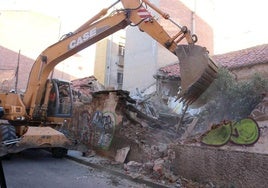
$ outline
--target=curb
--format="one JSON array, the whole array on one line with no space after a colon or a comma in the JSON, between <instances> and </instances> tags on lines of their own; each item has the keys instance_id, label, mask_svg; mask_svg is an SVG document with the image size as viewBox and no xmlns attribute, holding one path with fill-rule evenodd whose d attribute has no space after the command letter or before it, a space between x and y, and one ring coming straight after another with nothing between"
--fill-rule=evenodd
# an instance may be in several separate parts
<instances>
[{"instance_id":1,"label":"curb","mask_svg":"<svg viewBox=\"0 0 268 188\"><path fill-rule=\"evenodd\" d=\"M68 159L69 159L82 164L96 169L103 170L112 174L128 180L135 182L135 183L144 184L147 186L155 188L169 188L171 187L160 184L149 181L142 179L137 178L133 178L125 174L115 170L110 169L100 165L92 163L88 161L81 159L83 158L75 157L70 155L66 155L65 158Z\"/></svg>"}]
</instances>

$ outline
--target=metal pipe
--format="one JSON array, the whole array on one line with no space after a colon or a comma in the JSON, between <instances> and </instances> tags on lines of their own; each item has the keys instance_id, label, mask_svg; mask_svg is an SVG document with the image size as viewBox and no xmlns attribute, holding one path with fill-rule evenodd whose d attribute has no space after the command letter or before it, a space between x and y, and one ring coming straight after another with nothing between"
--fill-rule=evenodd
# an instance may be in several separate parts
<instances>
[{"instance_id":1,"label":"metal pipe","mask_svg":"<svg viewBox=\"0 0 268 188\"><path fill-rule=\"evenodd\" d=\"M177 23L173 20L171 18L167 19L170 21L175 25L181 29L184 27L182 26L181 25Z\"/></svg>"},{"instance_id":2,"label":"metal pipe","mask_svg":"<svg viewBox=\"0 0 268 188\"><path fill-rule=\"evenodd\" d=\"M169 14L164 12L161 10L156 6L147 0L141 0L155 11L158 13L164 18L170 21L175 25L181 29L182 29L183 26L182 26L174 21L174 20L171 19Z\"/></svg>"},{"instance_id":3,"label":"metal pipe","mask_svg":"<svg viewBox=\"0 0 268 188\"><path fill-rule=\"evenodd\" d=\"M89 20L73 32L76 33L77 33L83 30L83 29L88 27L88 25L89 25L100 19L102 16L106 15L109 9L114 6L121 1L119 0L117 1L108 7L103 9Z\"/></svg>"}]
</instances>

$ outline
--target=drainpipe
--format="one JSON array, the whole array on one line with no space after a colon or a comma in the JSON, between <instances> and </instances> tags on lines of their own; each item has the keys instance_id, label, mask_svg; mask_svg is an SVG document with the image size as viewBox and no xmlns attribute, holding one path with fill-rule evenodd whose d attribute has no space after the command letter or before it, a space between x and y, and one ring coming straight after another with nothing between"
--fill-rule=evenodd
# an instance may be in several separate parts
<instances>
[{"instance_id":1,"label":"drainpipe","mask_svg":"<svg viewBox=\"0 0 268 188\"><path fill-rule=\"evenodd\" d=\"M110 39L108 44L108 48L107 63L107 72L106 77L107 75L106 82L107 85L109 88L110 84L111 68L112 60L112 49L113 37L113 33L110 37Z\"/></svg>"}]
</instances>

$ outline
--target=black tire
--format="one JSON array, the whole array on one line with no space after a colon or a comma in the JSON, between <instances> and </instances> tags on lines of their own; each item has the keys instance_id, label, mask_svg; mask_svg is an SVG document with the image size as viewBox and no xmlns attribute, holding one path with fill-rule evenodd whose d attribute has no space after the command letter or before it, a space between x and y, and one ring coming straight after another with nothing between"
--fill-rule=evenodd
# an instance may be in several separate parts
<instances>
[{"instance_id":1,"label":"black tire","mask_svg":"<svg viewBox=\"0 0 268 188\"><path fill-rule=\"evenodd\" d=\"M62 158L66 156L68 151L67 149L63 148L51 148L52 157L57 158Z\"/></svg>"},{"instance_id":2,"label":"black tire","mask_svg":"<svg viewBox=\"0 0 268 188\"><path fill-rule=\"evenodd\" d=\"M0 125L0 132L1 140L2 142L10 140L15 139L17 138L16 133L15 127L9 124L5 124L7 125ZM6 160L10 160L12 156L12 155L13 154L10 153L6 154L7 155L1 157L1 159ZM13 145L10 145L6 147L12 146Z\"/></svg>"},{"instance_id":3,"label":"black tire","mask_svg":"<svg viewBox=\"0 0 268 188\"><path fill-rule=\"evenodd\" d=\"M0 125L0 130L2 143L4 141L15 139L17 138L16 134L15 127L11 125Z\"/></svg>"}]
</instances>

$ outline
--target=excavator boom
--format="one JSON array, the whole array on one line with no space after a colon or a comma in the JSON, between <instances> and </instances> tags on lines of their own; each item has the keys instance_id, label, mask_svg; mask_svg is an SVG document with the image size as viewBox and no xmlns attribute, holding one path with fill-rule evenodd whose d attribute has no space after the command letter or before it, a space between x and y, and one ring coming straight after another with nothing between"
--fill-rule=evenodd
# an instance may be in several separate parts
<instances>
[{"instance_id":1,"label":"excavator boom","mask_svg":"<svg viewBox=\"0 0 268 188\"><path fill-rule=\"evenodd\" d=\"M42 95L45 89L46 80L48 79L49 75L56 65L65 59L71 56L89 46L117 31L124 28L128 25L126 18L125 13L121 11L115 15L104 18L102 20L89 25L76 33L72 33L67 36L63 39L51 46L44 50L39 56L32 67L28 82L27 90L26 90L23 101L25 105L26 109L29 109L29 115L32 116L34 112L35 108L39 106L41 102Z\"/></svg>"},{"instance_id":2,"label":"excavator boom","mask_svg":"<svg viewBox=\"0 0 268 188\"><path fill-rule=\"evenodd\" d=\"M28 85L23 101L26 108L29 112L31 117L36 107L40 106L42 94L44 91L47 78L55 66L63 60L117 31L124 28L129 25L139 27L140 30L145 32L174 54L177 55L181 65L181 69L182 91L180 95L185 102L190 103L194 102L204 91L215 77L217 72L217 67L210 59L206 51L200 50L201 47L194 45L196 39L186 27L176 24L179 28L178 32L175 36L171 37L148 11L146 7L150 7L164 17L174 23L171 19L169 15L163 12L147 0L122 0L116 2L111 6L103 10L75 31L67 36L62 40L49 47L40 54L32 68L29 78ZM119 10L114 11L111 15L104 17L107 13L108 9L115 5L117 2L121 2L124 8ZM184 39L186 39L189 45L177 45ZM139 13L143 11L143 16ZM145 13L148 17L143 17Z\"/></svg>"},{"instance_id":3,"label":"excavator boom","mask_svg":"<svg viewBox=\"0 0 268 188\"><path fill-rule=\"evenodd\" d=\"M148 18L143 18L143 22L138 14L140 10L146 11L143 6L135 9L131 15L130 19L132 23L138 24L139 29L145 32L178 57L180 65L181 89L182 89L177 97L186 104L190 104L197 100L202 93L207 89L212 82L217 76L217 66L208 55L208 51L203 47L194 44L197 40L197 36L191 34L190 30L188 30L186 26L182 26L171 19L169 14L164 12L154 5L147 0L141 0L144 4L150 7L164 18L170 21L179 29L177 34L171 37L159 24L154 18L150 16L149 12L147 12ZM127 1L122 1L123 7L129 7L133 6L133 2ZM189 45L181 45L180 42L185 38L188 44ZM138 7L138 4L134 5Z\"/></svg>"},{"instance_id":4,"label":"excavator boom","mask_svg":"<svg viewBox=\"0 0 268 188\"><path fill-rule=\"evenodd\" d=\"M26 91L23 97L16 93L0 93L0 118L6 120L5 125L0 125L0 133L7 132L6 129L13 133L16 128L16 134L11 134L17 139L10 139L14 147L13 141L17 143L12 151L20 151L24 148L53 147L65 147L70 144L70 140L66 138L64 134L51 128L57 126L63 126L69 124L72 117L71 109L72 95L70 89L67 94L69 101L66 101L69 107L66 112L59 113L59 109L63 110L64 105L60 106L61 101L59 92L60 86L66 86L61 82L53 82L54 78L48 81L49 76L54 68L58 63L119 30L123 29L128 26L135 26L150 36L172 53L178 57L180 65L181 83L182 90L178 95L184 103L191 104L201 95L214 79L217 75L217 67L209 57L206 49L195 44L197 37L190 32L187 28L176 23L169 16L147 0L119 0L101 11L73 32L66 35L58 42L50 46L41 53L36 60L31 70ZM160 14L163 18L169 20L178 28L178 32L174 36L170 36L168 33L150 13L149 8ZM123 8L115 10L109 15L107 11L120 1ZM58 96L54 103L50 103L54 96ZM180 44L185 38L187 45ZM53 105L49 104L55 104L55 110ZM53 110L49 109L53 106Z\"/></svg>"}]
</instances>

